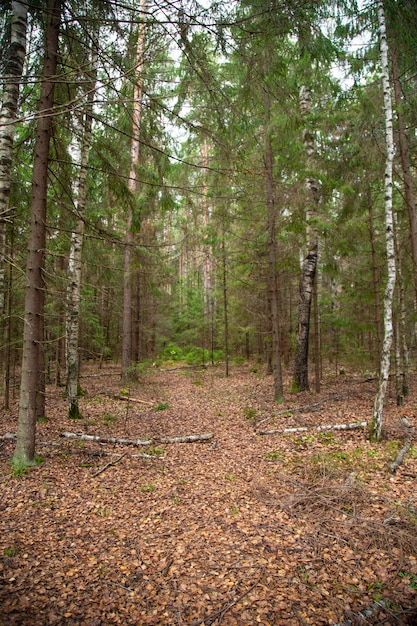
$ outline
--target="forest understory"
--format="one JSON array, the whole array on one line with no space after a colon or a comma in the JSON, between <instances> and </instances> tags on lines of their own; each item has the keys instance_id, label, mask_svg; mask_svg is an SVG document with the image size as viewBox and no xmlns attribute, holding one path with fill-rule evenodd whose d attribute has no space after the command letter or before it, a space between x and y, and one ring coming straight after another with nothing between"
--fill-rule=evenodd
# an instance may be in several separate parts
<instances>
[{"instance_id":1,"label":"forest understory","mask_svg":"<svg viewBox=\"0 0 417 626\"><path fill-rule=\"evenodd\" d=\"M273 378L265 375L261 366L237 365L225 379L223 366L149 371L128 388L121 387L118 367L108 364L101 369L91 365L82 367L81 385L86 394L79 400L83 418L70 422L63 388L47 387L47 419L37 424L38 466L19 475L9 464L16 442L4 435L16 432L18 402L1 414L0 447L2 493L0 504L0 622L3 626L144 624L159 625L280 625L417 624L417 445L412 446L396 472L390 469L407 436L403 416L415 427L417 412L417 375L411 375L410 394L401 408L396 406L394 388L388 396L384 416L384 441L370 444L367 427L348 430L317 430L318 426L370 421L377 380L360 375L325 376L321 393L287 394L283 404L273 403ZM165 442L168 438L188 435L208 435L199 442ZM80 435L99 435L104 441L83 440ZM303 427L308 429L283 434L283 429ZM110 442L110 438L130 440L132 444ZM63 437L64 432L76 433L77 438ZM264 430L277 430L276 434L258 434Z\"/></svg>"}]
</instances>

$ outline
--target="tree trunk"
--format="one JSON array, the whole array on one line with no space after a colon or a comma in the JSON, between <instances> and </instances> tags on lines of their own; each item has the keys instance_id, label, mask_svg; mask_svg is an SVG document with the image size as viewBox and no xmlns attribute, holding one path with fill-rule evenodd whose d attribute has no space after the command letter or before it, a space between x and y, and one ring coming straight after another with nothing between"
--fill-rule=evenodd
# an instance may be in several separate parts
<instances>
[{"instance_id":1,"label":"tree trunk","mask_svg":"<svg viewBox=\"0 0 417 626\"><path fill-rule=\"evenodd\" d=\"M316 271L314 286L313 296L314 312L314 346L315 368L315 389L316 393L320 393L321 389L321 352L320 329L319 303L318 292L318 275Z\"/></svg>"},{"instance_id":2,"label":"tree trunk","mask_svg":"<svg viewBox=\"0 0 417 626\"><path fill-rule=\"evenodd\" d=\"M222 250L222 280L223 302L224 335L224 344L225 366L225 376L228 377L229 375L229 332L228 309L228 301L227 278L227 257L225 243L225 233L223 228L223 233L221 246Z\"/></svg>"},{"instance_id":3,"label":"tree trunk","mask_svg":"<svg viewBox=\"0 0 417 626\"><path fill-rule=\"evenodd\" d=\"M269 298L271 310L272 340L272 363L274 379L274 399L276 402L282 400L283 396L282 366L281 362L280 339L279 307L278 274L277 269L276 246L276 210L275 187L273 176L273 157L270 133L271 132L270 99L270 94L266 89L264 106L265 110L265 157L266 195L268 230L269 279Z\"/></svg>"},{"instance_id":4,"label":"tree trunk","mask_svg":"<svg viewBox=\"0 0 417 626\"><path fill-rule=\"evenodd\" d=\"M136 55L136 63L132 118L132 132L130 154L130 169L128 186L131 197L128 209L128 215L126 226L124 261L123 294L123 322L122 355L121 373L122 379L127 379L132 362L132 308L133 304L132 285L132 252L134 240L134 234L132 229L133 223L135 201L139 191L139 184L137 176L137 169L140 159L140 139L142 104L143 78L142 74L144 59L145 29L144 22L140 22L138 28ZM138 11L141 18L145 19L146 0L140 0Z\"/></svg>"},{"instance_id":5,"label":"tree trunk","mask_svg":"<svg viewBox=\"0 0 417 626\"><path fill-rule=\"evenodd\" d=\"M396 278L396 270L392 205L393 183L393 165L394 153L392 105L390 87L388 57L388 51L383 0L379 0L378 5L378 13L380 40L380 50L384 103L385 125L386 155L384 187L385 191L385 221L387 265L387 281L384 298L384 336L382 348L380 373L378 389L375 397L372 421L370 428L370 440L380 440L382 435L382 427L383 411L390 369L390 360L393 332L392 310L394 289Z\"/></svg>"},{"instance_id":6,"label":"tree trunk","mask_svg":"<svg viewBox=\"0 0 417 626\"><path fill-rule=\"evenodd\" d=\"M44 366L42 362L43 322L45 296L44 274L46 233L47 179L48 173L49 147L53 121L54 90L55 86L61 10L61 0L48 0L45 50L45 54L41 79L41 87L39 105L39 114L36 133L32 185L32 197L26 275L23 351L17 438L17 442L13 460L14 465L22 466L35 464L35 437L38 401L42 391L39 385Z\"/></svg>"},{"instance_id":7,"label":"tree trunk","mask_svg":"<svg viewBox=\"0 0 417 626\"><path fill-rule=\"evenodd\" d=\"M380 298L379 289L380 279L377 259L376 242L373 215L372 192L369 183L367 186L367 200L369 220L369 230L371 247L372 261L372 266L373 286L375 302L375 324L376 328L378 349L377 354L378 360L380 363L380 357L382 346L382 335L381 312Z\"/></svg>"},{"instance_id":8,"label":"tree trunk","mask_svg":"<svg viewBox=\"0 0 417 626\"><path fill-rule=\"evenodd\" d=\"M92 51L91 72L87 79L87 102L85 115L79 130L81 134L81 147L76 149L75 164L79 168L78 177L74 190L74 207L77 218L76 229L72 232L69 258L67 300L66 307L66 359L67 391L69 406L69 418L76 419L81 417L79 410L78 399L79 373L79 357L78 353L79 341L79 321L81 294L82 260L82 253L84 233L84 215L86 202L88 162L92 136L92 116L97 70L97 54Z\"/></svg>"},{"instance_id":9,"label":"tree trunk","mask_svg":"<svg viewBox=\"0 0 417 626\"><path fill-rule=\"evenodd\" d=\"M21 80L26 50L26 39L28 6L26 2L13 1L12 8L10 45L6 52L3 76L3 82L2 105L0 113L0 316L3 312L5 304L5 270L6 234L6 225L8 217L14 133L19 93L19 85Z\"/></svg>"},{"instance_id":10,"label":"tree trunk","mask_svg":"<svg viewBox=\"0 0 417 626\"><path fill-rule=\"evenodd\" d=\"M402 93L399 75L397 54L395 46L391 46L391 50L393 81L398 127L398 131L400 154L405 196L409 220L413 269L414 287L415 305L417 311L417 222L416 207L412 176L411 172L409 154L409 144L407 135L405 129L405 124L402 103Z\"/></svg>"},{"instance_id":11,"label":"tree trunk","mask_svg":"<svg viewBox=\"0 0 417 626\"><path fill-rule=\"evenodd\" d=\"M300 285L300 296L298 316L297 342L294 367L294 374L292 387L294 391L309 390L308 371L309 342L311 306L314 288L314 283L318 260L318 235L314 225L319 199L319 192L318 181L312 176L313 164L315 152L315 142L313 134L306 125L303 135L303 141L306 154L307 168L309 172L306 182L307 191L306 208L306 254L302 266ZM311 97L308 89L304 86L300 92L300 107L305 119L311 110Z\"/></svg>"}]
</instances>

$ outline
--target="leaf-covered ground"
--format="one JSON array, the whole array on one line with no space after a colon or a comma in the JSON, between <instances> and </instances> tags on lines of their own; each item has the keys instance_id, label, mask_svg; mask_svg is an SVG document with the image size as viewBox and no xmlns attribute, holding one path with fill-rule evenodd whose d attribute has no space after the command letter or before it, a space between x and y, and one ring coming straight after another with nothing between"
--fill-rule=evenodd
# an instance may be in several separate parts
<instances>
[{"instance_id":1,"label":"leaf-covered ground","mask_svg":"<svg viewBox=\"0 0 417 626\"><path fill-rule=\"evenodd\" d=\"M38 424L37 449L44 462L19 477L12 472L9 461L14 449L14 440L1 439L0 564L0 623L4 625L77 625L94 626L116 624L225 625L417 624L417 448L413 446L395 475L388 470L407 434L401 420L404 415L416 426L415 379L404 407L396 408L394 396L388 398L384 417L387 436L381 444L369 444L367 430L315 431L316 426L370 420L376 381L352 376L325 379L321 393L288 394L283 404L274 404L272 379L246 366L234 368L227 380L221 367L149 372L128 389L121 389L117 369L108 366L101 370L85 370L82 385L87 393L80 401L83 420L69 422L62 389L48 388L47 421ZM140 447L63 438L64 431L138 440L155 439L152 445ZM213 438L199 443L158 443L158 438L213 433ZM16 431L17 405L0 419L0 435ZM307 426L308 431L259 435L259 430Z\"/></svg>"}]
</instances>

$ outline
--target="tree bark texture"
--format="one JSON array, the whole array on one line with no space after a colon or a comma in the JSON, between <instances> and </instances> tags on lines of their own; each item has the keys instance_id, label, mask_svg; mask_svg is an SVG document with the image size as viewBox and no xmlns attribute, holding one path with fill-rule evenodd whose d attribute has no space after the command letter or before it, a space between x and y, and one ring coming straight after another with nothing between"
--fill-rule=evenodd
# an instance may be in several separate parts
<instances>
[{"instance_id":1,"label":"tree bark texture","mask_svg":"<svg viewBox=\"0 0 417 626\"><path fill-rule=\"evenodd\" d=\"M369 229L371 249L372 259L372 265L373 287L375 302L375 320L378 348L378 360L380 363L380 358L382 343L382 333L381 310L379 287L380 285L380 278L376 245L376 240L373 215L373 210L372 193L369 183L367 186L367 201L369 221Z\"/></svg>"},{"instance_id":2,"label":"tree bark texture","mask_svg":"<svg viewBox=\"0 0 417 626\"><path fill-rule=\"evenodd\" d=\"M44 398L40 384L44 367L43 360L43 323L45 296L44 271L45 259L46 231L47 181L50 137L52 132L54 96L61 12L61 0L48 0L46 14L47 18L45 48L38 113L32 181L32 194L26 276L23 349L17 441L13 462L20 465L29 465L35 463L35 438L37 411Z\"/></svg>"},{"instance_id":3,"label":"tree bark texture","mask_svg":"<svg viewBox=\"0 0 417 626\"><path fill-rule=\"evenodd\" d=\"M276 208L275 187L273 175L273 156L270 133L271 129L270 101L271 97L266 89L264 102L265 118L265 165L266 187L266 195L268 230L269 282L269 296L272 333L272 362L274 381L274 400L279 402L283 397L283 388L280 340L279 301L277 258L276 225Z\"/></svg>"},{"instance_id":4,"label":"tree bark texture","mask_svg":"<svg viewBox=\"0 0 417 626\"><path fill-rule=\"evenodd\" d=\"M128 371L132 363L132 336L133 332L132 323L133 290L132 281L132 253L134 241L134 234L132 229L134 213L134 205L139 189L137 170L140 160L140 141L142 106L143 77L142 72L144 60L145 30L144 22L140 22L138 28L136 55L136 65L134 77L134 86L132 120L132 132L130 154L130 168L128 186L131 197L131 201L128 208L128 215L126 226L124 261L123 294L123 324L121 376L124 380L128 375ZM147 0L140 0L138 11L143 19Z\"/></svg>"},{"instance_id":5,"label":"tree bark texture","mask_svg":"<svg viewBox=\"0 0 417 626\"><path fill-rule=\"evenodd\" d=\"M396 268L394 238L394 231L392 207L394 143L393 136L393 119L388 57L388 49L386 33L384 6L383 0L379 0L378 5L378 12L380 43L380 52L384 105L386 153L384 185L385 221L385 234L387 261L387 282L384 297L384 334L381 355L381 362L378 389L375 397L370 434L371 440L380 440L382 435L383 410L389 377L391 350L393 335L393 297L396 279Z\"/></svg>"},{"instance_id":6,"label":"tree bark texture","mask_svg":"<svg viewBox=\"0 0 417 626\"><path fill-rule=\"evenodd\" d=\"M74 208L77 218L76 229L72 232L69 259L66 316L66 353L67 391L69 406L69 418L80 418L78 401L79 367L78 345L79 341L79 322L81 295L82 262L82 253L84 234L84 215L86 202L88 163L92 137L92 117L97 69L97 56L93 51L91 62L91 71L87 79L87 101L85 114L79 129L81 134L81 146L76 152L76 166L79 167L78 177L74 186Z\"/></svg>"},{"instance_id":7,"label":"tree bark texture","mask_svg":"<svg viewBox=\"0 0 417 626\"><path fill-rule=\"evenodd\" d=\"M416 311L417 309L417 221L416 206L412 175L411 171L409 153L409 143L405 128L405 123L403 109L403 101L401 85L399 77L398 61L396 47L392 45L391 53L394 93L396 108L398 127L398 141L399 145L404 188L405 197L409 221L413 269L415 300Z\"/></svg>"},{"instance_id":8,"label":"tree bark texture","mask_svg":"<svg viewBox=\"0 0 417 626\"><path fill-rule=\"evenodd\" d=\"M319 200L319 189L318 182L312 174L315 154L315 140L312 131L308 128L307 119L311 109L311 96L308 88L304 87L300 89L300 108L305 121L305 128L303 134L303 140L306 157L307 170L308 172L306 182L307 191L306 204L306 253L302 266L299 292L300 296L298 314L297 342L294 366L293 389L297 391L309 390L308 369L309 345L311 306L314 289L314 283L318 260L318 235L314 224Z\"/></svg>"},{"instance_id":9,"label":"tree bark texture","mask_svg":"<svg viewBox=\"0 0 417 626\"><path fill-rule=\"evenodd\" d=\"M22 75L26 49L26 38L28 5L24 2L12 2L10 45L5 55L4 70L2 80L3 84L2 103L0 114L0 314L2 314L5 306L5 278L6 238L6 224L8 219L12 160L14 135L19 94L19 87Z\"/></svg>"}]
</instances>

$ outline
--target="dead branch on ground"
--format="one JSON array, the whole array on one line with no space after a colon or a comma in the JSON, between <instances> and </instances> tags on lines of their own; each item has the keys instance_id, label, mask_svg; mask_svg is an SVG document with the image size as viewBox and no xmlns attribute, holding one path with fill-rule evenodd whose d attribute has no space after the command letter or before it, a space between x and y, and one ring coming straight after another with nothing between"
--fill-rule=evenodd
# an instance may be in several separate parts
<instances>
[{"instance_id":1,"label":"dead branch on ground","mask_svg":"<svg viewBox=\"0 0 417 626\"><path fill-rule=\"evenodd\" d=\"M120 461L126 456L127 452L125 452L118 457L118 458L113 461L108 462L108 463L95 473L91 476L94 477L95 477L101 474L102 473L111 466L113 466Z\"/></svg>"},{"instance_id":2,"label":"dead branch on ground","mask_svg":"<svg viewBox=\"0 0 417 626\"><path fill-rule=\"evenodd\" d=\"M214 433L207 433L174 437L155 437L145 440L135 440L113 437L104 437L93 435L89 435L82 433L63 432L61 435L63 437L88 441L92 441L100 443L115 443L123 445L144 446L148 446L157 443L165 444L178 443L189 443L206 441L211 439L214 437Z\"/></svg>"},{"instance_id":3,"label":"dead branch on ground","mask_svg":"<svg viewBox=\"0 0 417 626\"><path fill-rule=\"evenodd\" d=\"M280 434L285 434L302 432L306 432L309 430L313 430L318 432L330 430L349 430L362 429L367 426L367 422L357 422L353 423L343 424L325 425L321 425L313 428L303 427L288 428L282 430L274 429L263 431L258 432L259 435Z\"/></svg>"},{"instance_id":4,"label":"dead branch on ground","mask_svg":"<svg viewBox=\"0 0 417 626\"><path fill-rule=\"evenodd\" d=\"M259 425L263 423L281 415L290 414L298 412L313 412L320 408L323 404L332 400L337 400L342 397L338 394L334 394L324 399L320 402L315 403L310 405L306 405L297 407L288 408L268 416L256 422L256 425Z\"/></svg>"},{"instance_id":5,"label":"dead branch on ground","mask_svg":"<svg viewBox=\"0 0 417 626\"><path fill-rule=\"evenodd\" d=\"M412 444L414 434L414 430L411 425L409 421L406 417L403 417L402 420L406 428L406 436L404 444L397 455L394 461L391 463L390 468L391 473L395 473L400 465L402 464L407 453L410 449Z\"/></svg>"}]
</instances>

